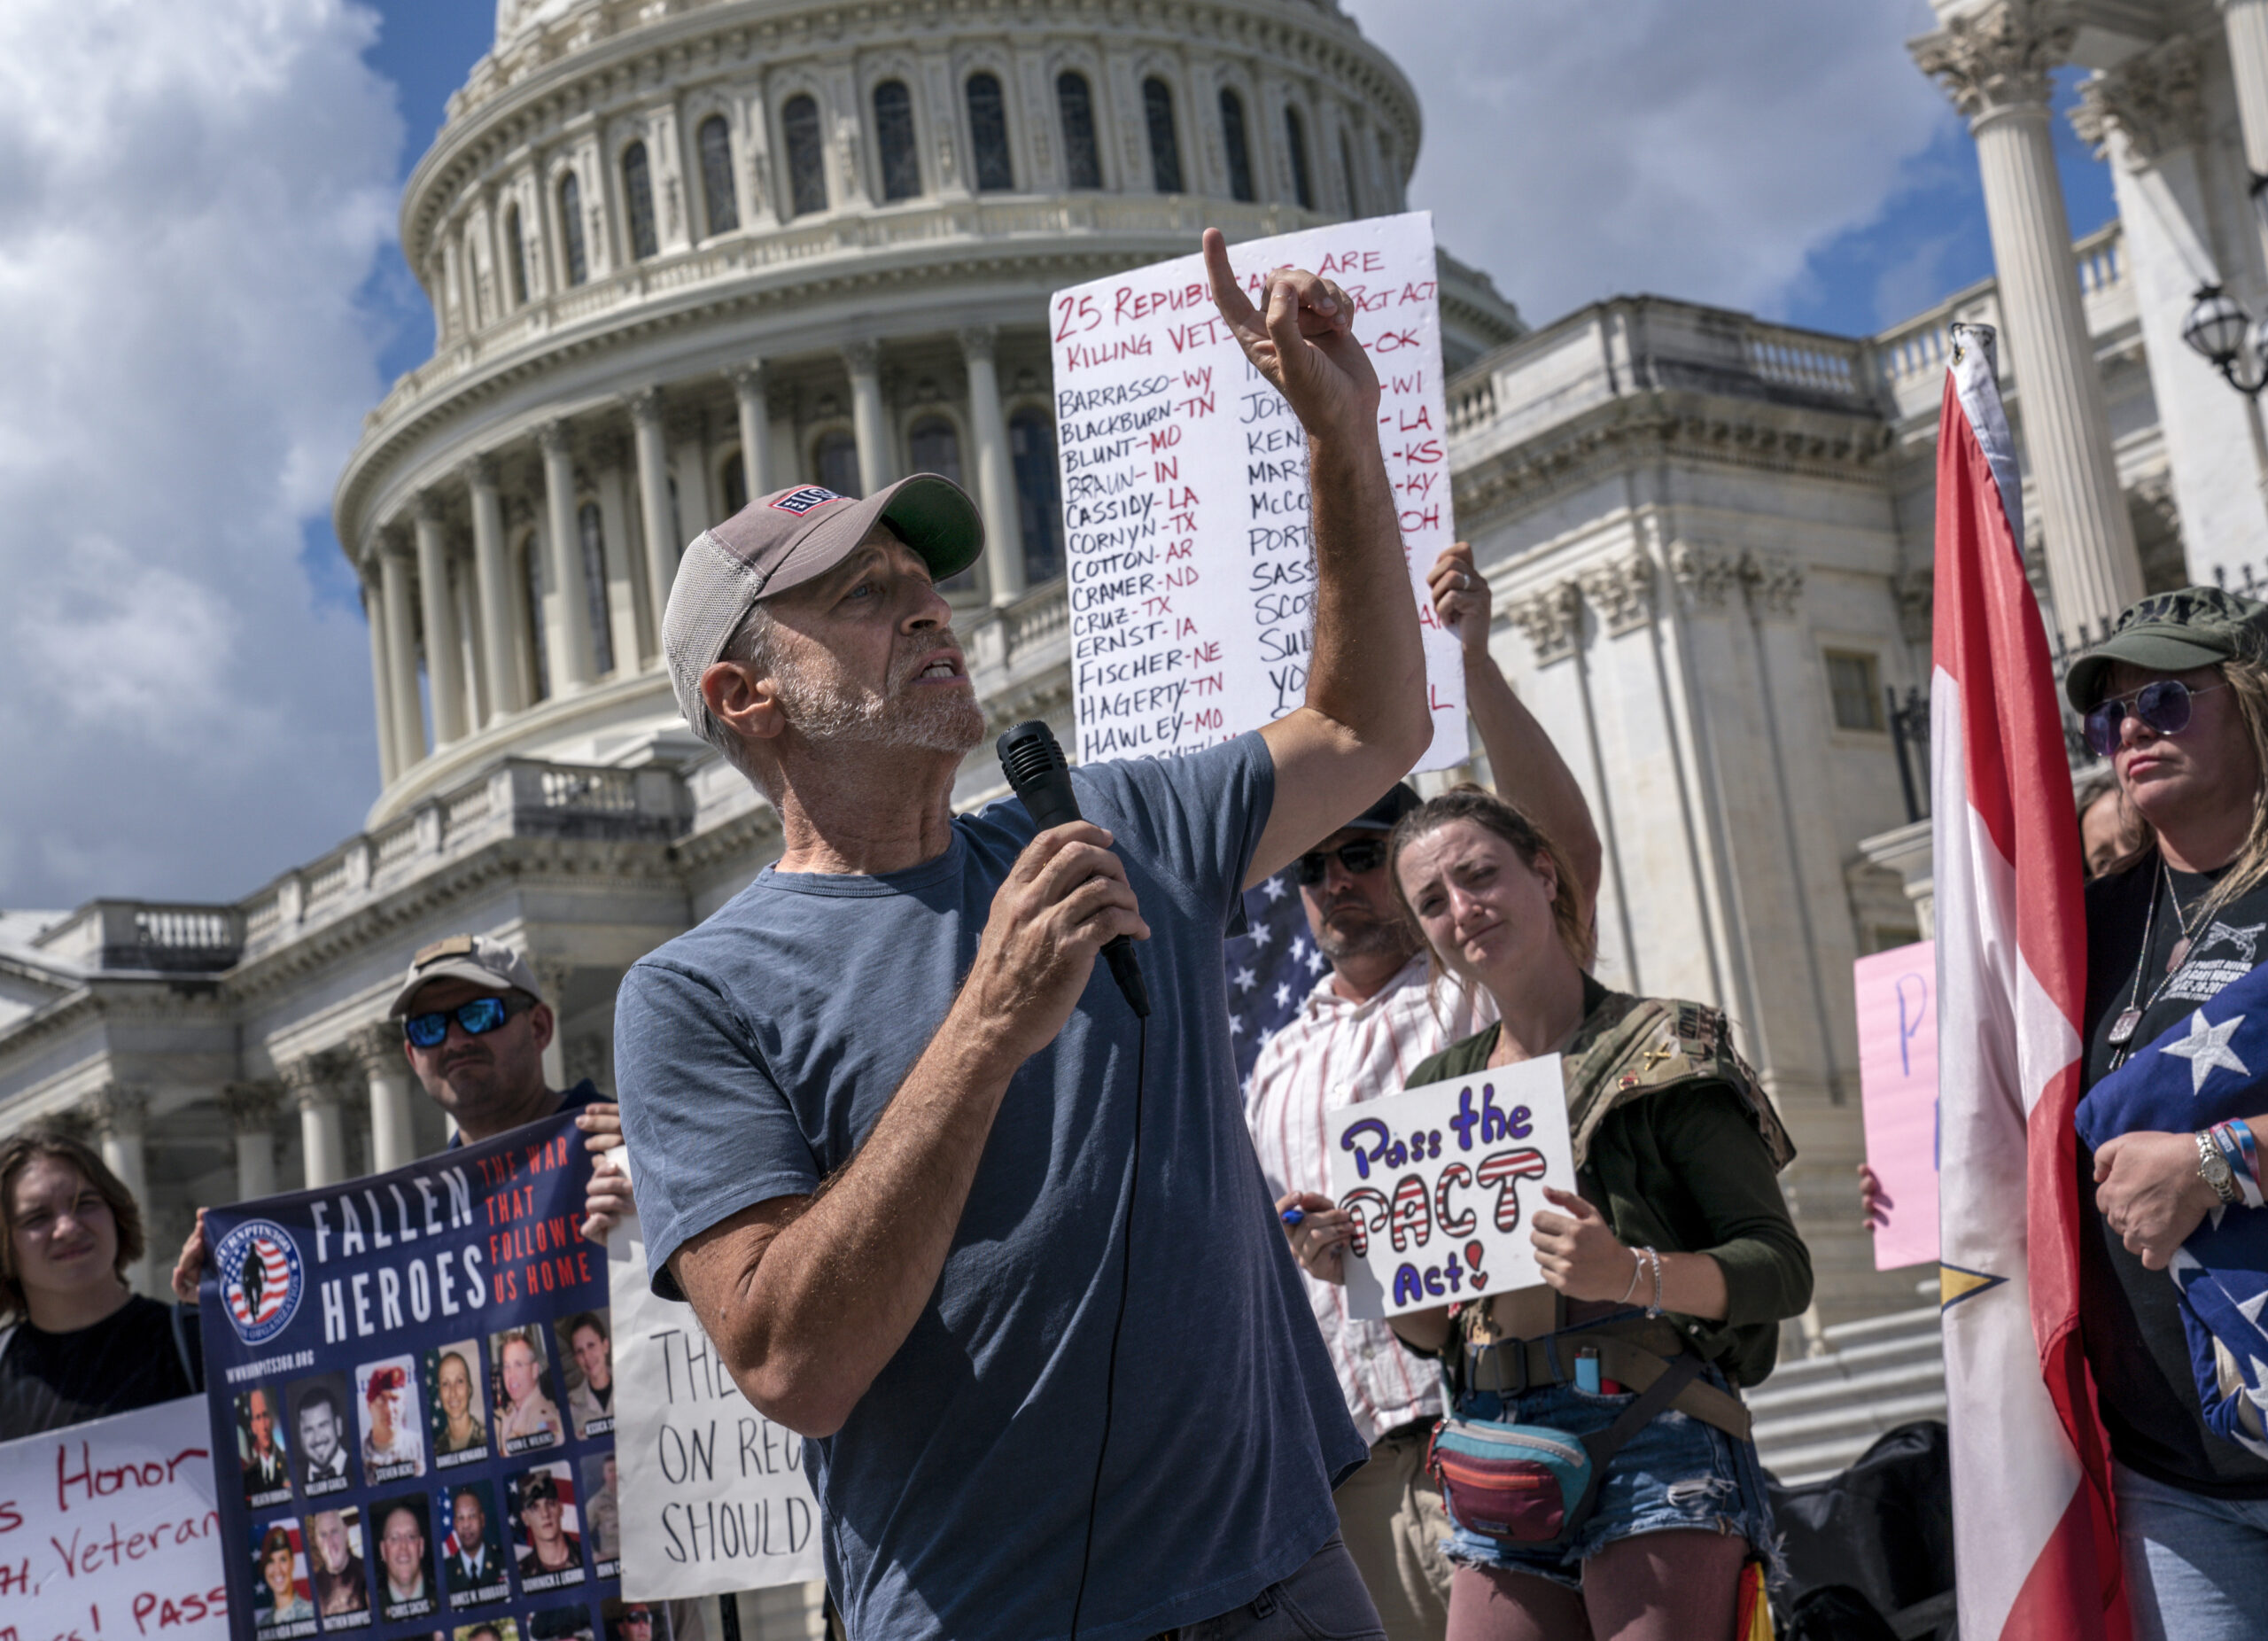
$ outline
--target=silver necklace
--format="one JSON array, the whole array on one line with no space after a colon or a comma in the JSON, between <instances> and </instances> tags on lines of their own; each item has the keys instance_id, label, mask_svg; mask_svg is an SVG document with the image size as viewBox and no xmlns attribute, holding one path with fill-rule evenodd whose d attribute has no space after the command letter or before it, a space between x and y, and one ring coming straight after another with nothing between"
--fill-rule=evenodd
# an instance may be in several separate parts
<instances>
[{"instance_id":1,"label":"silver necklace","mask_svg":"<svg viewBox=\"0 0 2268 1641\"><path fill-rule=\"evenodd\" d=\"M2129 1046L2146 1012L2154 1007L2185 964L2192 948L2194 933L2171 885L2170 875L2161 855L2157 880L2147 914L2140 949L2137 957L2128 1007L2114 1020L2106 1038L2117 1051L2112 1062L2114 1068L2126 1058ZM2169 953L2166 968L2146 1000L2141 998L2141 984L2151 951L2159 886L2171 904L2181 933Z\"/></svg>"}]
</instances>

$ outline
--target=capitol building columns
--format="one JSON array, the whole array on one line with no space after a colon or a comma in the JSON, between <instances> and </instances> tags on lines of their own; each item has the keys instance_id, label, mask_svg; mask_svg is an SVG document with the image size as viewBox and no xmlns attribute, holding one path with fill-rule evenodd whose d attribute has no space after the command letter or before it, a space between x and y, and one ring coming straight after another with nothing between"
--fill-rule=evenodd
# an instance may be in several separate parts
<instances>
[{"instance_id":1,"label":"capitol building columns","mask_svg":"<svg viewBox=\"0 0 2268 1641\"><path fill-rule=\"evenodd\" d=\"M656 634L673 582L680 547L672 509L660 389L649 387L634 394L628 401L640 494L650 609L654 610Z\"/></svg>"},{"instance_id":2,"label":"capitol building columns","mask_svg":"<svg viewBox=\"0 0 2268 1641\"><path fill-rule=\"evenodd\" d=\"M897 477L881 382L879 344L870 338L845 344L841 354L850 375L853 405L853 424L861 493L871 496Z\"/></svg>"},{"instance_id":3,"label":"capitol building columns","mask_svg":"<svg viewBox=\"0 0 2268 1641\"><path fill-rule=\"evenodd\" d=\"M993 604L1014 603L1025 591L1020 524L1014 481L995 362L998 331L991 326L964 327L959 337L967 374L971 430L976 448L976 494L986 527L986 564Z\"/></svg>"},{"instance_id":4,"label":"capitol building columns","mask_svg":"<svg viewBox=\"0 0 2268 1641\"><path fill-rule=\"evenodd\" d=\"M309 1189L336 1184L347 1178L344 1122L339 1091L334 1083L331 1067L320 1059L310 1055L279 1066L280 1076L298 1110L300 1121L303 1165L302 1188Z\"/></svg>"},{"instance_id":5,"label":"capitol building columns","mask_svg":"<svg viewBox=\"0 0 2268 1641\"><path fill-rule=\"evenodd\" d=\"M274 1194L279 1190L273 1124L281 1104L282 1089L269 1082L233 1082L222 1086L219 1102L229 1121L235 1153L237 1201L253 1201Z\"/></svg>"},{"instance_id":6,"label":"capitol building columns","mask_svg":"<svg viewBox=\"0 0 2268 1641\"><path fill-rule=\"evenodd\" d=\"M414 526L427 678L433 722L433 741L437 749L462 739L468 730L467 688L457 629L456 611L448 572L447 545L438 501L427 491L416 500Z\"/></svg>"},{"instance_id":7,"label":"capitol building columns","mask_svg":"<svg viewBox=\"0 0 2268 1641\"><path fill-rule=\"evenodd\" d=\"M348 1052L366 1079L370 1114L370 1160L372 1171L385 1172L407 1164L416 1157L412 1103L413 1082L398 1024L389 1019L357 1029L347 1040Z\"/></svg>"},{"instance_id":8,"label":"capitol building columns","mask_svg":"<svg viewBox=\"0 0 2268 1641\"><path fill-rule=\"evenodd\" d=\"M522 680L525 673L524 660L518 653L510 607L503 517L496 461L489 455L473 456L463 470L470 494L479 621L477 647L482 686L485 727L524 707Z\"/></svg>"},{"instance_id":9,"label":"capitol building columns","mask_svg":"<svg viewBox=\"0 0 2268 1641\"><path fill-rule=\"evenodd\" d=\"M2087 323L2050 130L2051 71L2070 49L2074 30L2046 18L2043 0L2002 0L1985 10L1948 19L1946 28L1912 43L1922 72L1937 79L1969 124L1976 141L2007 337L2006 369L2016 377L2023 444L2037 481L2054 623L2068 634L2101 629L2142 594L2143 583L2132 525L2119 483L2105 396Z\"/></svg>"},{"instance_id":10,"label":"capitol building columns","mask_svg":"<svg viewBox=\"0 0 2268 1641\"><path fill-rule=\"evenodd\" d=\"M735 366L724 372L734 390L745 494L751 500L784 486L774 481L771 455L773 441L769 416L764 362L759 360Z\"/></svg>"},{"instance_id":11,"label":"capitol building columns","mask_svg":"<svg viewBox=\"0 0 2268 1641\"><path fill-rule=\"evenodd\" d=\"M594 676L590 589L580 545L574 465L569 426L563 420L553 420L538 429L537 440L541 455L545 497L545 518L549 574L546 613L547 649L553 693L562 695L588 687Z\"/></svg>"}]
</instances>

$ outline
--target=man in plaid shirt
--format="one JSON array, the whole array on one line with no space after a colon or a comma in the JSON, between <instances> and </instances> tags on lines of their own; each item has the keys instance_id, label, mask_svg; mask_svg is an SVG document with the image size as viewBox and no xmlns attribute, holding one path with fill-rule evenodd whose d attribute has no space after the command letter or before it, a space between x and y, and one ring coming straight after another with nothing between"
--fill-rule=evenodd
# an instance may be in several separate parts
<instances>
[{"instance_id":1,"label":"man in plaid shirt","mask_svg":"<svg viewBox=\"0 0 2268 1641\"><path fill-rule=\"evenodd\" d=\"M1431 988L1421 938L1403 918L1384 863L1388 832L1420 800L1405 782L1301 859L1294 868L1310 933L1330 971L1261 1050L1247 1086L1247 1119L1279 1210L1302 1193L1329 1194L1327 1113L1402 1092L1409 1069L1494 1019L1491 1000L1446 979ZM1441 1545L1449 1529L1437 1492L1422 1468L1428 1429L1443 1407L1437 1372L1402 1349L1386 1323L1349 1318L1343 1287L1301 1276L1356 1427L1371 1444L1371 1459L1334 1492L1343 1537L1369 1588L1391 1641L1436 1641L1445 1633L1450 1567ZM1596 895L1602 855L1585 797L1545 731L1518 699L1487 651L1492 596L1465 543L1442 553L1429 579L1437 615L1462 636L1468 703L1499 789L1568 853L1588 907Z\"/></svg>"}]
</instances>

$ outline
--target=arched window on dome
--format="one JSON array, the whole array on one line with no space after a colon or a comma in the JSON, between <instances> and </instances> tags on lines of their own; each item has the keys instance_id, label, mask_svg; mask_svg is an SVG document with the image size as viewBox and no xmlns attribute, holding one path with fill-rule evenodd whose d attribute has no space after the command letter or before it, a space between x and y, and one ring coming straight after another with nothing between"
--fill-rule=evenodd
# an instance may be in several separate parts
<instances>
[{"instance_id":1,"label":"arched window on dome","mask_svg":"<svg viewBox=\"0 0 2268 1641\"><path fill-rule=\"evenodd\" d=\"M633 260L643 261L656 256L659 253L649 162L643 141L633 142L622 154L621 167Z\"/></svg>"},{"instance_id":2,"label":"arched window on dome","mask_svg":"<svg viewBox=\"0 0 2268 1641\"><path fill-rule=\"evenodd\" d=\"M1165 195L1183 192L1183 175L1175 121L1171 90L1163 79L1153 75L1143 82L1143 98L1155 191Z\"/></svg>"},{"instance_id":3,"label":"arched window on dome","mask_svg":"<svg viewBox=\"0 0 2268 1641\"><path fill-rule=\"evenodd\" d=\"M975 157L975 186L978 191L1012 191L1014 185L1003 90L998 78L989 72L972 75L966 84L966 99Z\"/></svg>"},{"instance_id":4,"label":"arched window on dome","mask_svg":"<svg viewBox=\"0 0 2268 1641\"><path fill-rule=\"evenodd\" d=\"M571 286L579 286L587 282L588 267L579 176L571 170L561 182L558 191L561 231L566 262L566 283Z\"/></svg>"},{"instance_id":5,"label":"arched window on dome","mask_svg":"<svg viewBox=\"0 0 2268 1641\"><path fill-rule=\"evenodd\" d=\"M1349 217L1361 217L1363 210L1351 143L1346 129L1342 127L1338 138L1344 180L1345 196Z\"/></svg>"},{"instance_id":6,"label":"arched window on dome","mask_svg":"<svg viewBox=\"0 0 2268 1641\"><path fill-rule=\"evenodd\" d=\"M857 497L860 493L860 479L857 440L850 432L838 428L820 434L813 447L813 470L819 485L839 494Z\"/></svg>"},{"instance_id":7,"label":"arched window on dome","mask_svg":"<svg viewBox=\"0 0 2268 1641\"><path fill-rule=\"evenodd\" d=\"M1236 89L1224 88L1219 94L1219 107L1231 197L1239 201L1253 202L1255 197L1243 102Z\"/></svg>"},{"instance_id":8,"label":"arched window on dome","mask_svg":"<svg viewBox=\"0 0 2268 1641\"><path fill-rule=\"evenodd\" d=\"M814 99L807 94L791 97L782 107L781 121L788 165L792 215L825 212L829 206L819 111Z\"/></svg>"},{"instance_id":9,"label":"arched window on dome","mask_svg":"<svg viewBox=\"0 0 2268 1641\"><path fill-rule=\"evenodd\" d=\"M601 677L615 670L602 523L600 507L594 502L585 502L579 509L578 523L588 617L592 633L594 672Z\"/></svg>"},{"instance_id":10,"label":"arched window on dome","mask_svg":"<svg viewBox=\"0 0 2268 1641\"><path fill-rule=\"evenodd\" d=\"M739 225L736 192L728 127L724 116L718 113L703 121L697 132L708 232L712 236L735 230Z\"/></svg>"},{"instance_id":11,"label":"arched window on dome","mask_svg":"<svg viewBox=\"0 0 2268 1641\"><path fill-rule=\"evenodd\" d=\"M1314 209L1314 197L1308 156L1303 117L1295 106L1286 105L1285 111L1285 135L1297 203L1304 209Z\"/></svg>"},{"instance_id":12,"label":"arched window on dome","mask_svg":"<svg viewBox=\"0 0 2268 1641\"><path fill-rule=\"evenodd\" d=\"M525 250L520 211L517 204L508 207L505 217L504 229L506 259L509 274L510 299L515 309L524 307L529 299Z\"/></svg>"},{"instance_id":13,"label":"arched window on dome","mask_svg":"<svg viewBox=\"0 0 2268 1641\"><path fill-rule=\"evenodd\" d=\"M893 80L876 86L873 97L883 198L886 203L918 197L922 191L910 93L903 82Z\"/></svg>"},{"instance_id":14,"label":"arched window on dome","mask_svg":"<svg viewBox=\"0 0 2268 1641\"><path fill-rule=\"evenodd\" d=\"M532 676L524 680L530 702L548 698L550 693L547 623L545 618L545 577L540 538L532 531L523 538L519 548L522 597L518 615L523 626L524 652L529 659Z\"/></svg>"},{"instance_id":15,"label":"arched window on dome","mask_svg":"<svg viewBox=\"0 0 2268 1641\"><path fill-rule=\"evenodd\" d=\"M1017 498L1027 586L1034 586L1063 573L1061 510L1053 423L1047 412L1028 406L1013 413L1008 421L1009 444Z\"/></svg>"},{"instance_id":16,"label":"arched window on dome","mask_svg":"<svg viewBox=\"0 0 2268 1641\"><path fill-rule=\"evenodd\" d=\"M1086 78L1078 73L1068 71L1059 75L1056 86L1068 187L1073 190L1100 190L1102 182L1091 90Z\"/></svg>"},{"instance_id":17,"label":"arched window on dome","mask_svg":"<svg viewBox=\"0 0 2268 1641\"><path fill-rule=\"evenodd\" d=\"M725 511L727 517L735 515L747 506L750 499L746 477L746 467L741 452L735 450L727 458L722 469L721 487L725 501Z\"/></svg>"},{"instance_id":18,"label":"arched window on dome","mask_svg":"<svg viewBox=\"0 0 2268 1641\"><path fill-rule=\"evenodd\" d=\"M959 432L952 421L944 416L932 414L916 420L907 432L907 453L911 471L940 474L959 486L964 483ZM940 589L949 592L974 588L977 573L974 565L937 583Z\"/></svg>"}]
</instances>

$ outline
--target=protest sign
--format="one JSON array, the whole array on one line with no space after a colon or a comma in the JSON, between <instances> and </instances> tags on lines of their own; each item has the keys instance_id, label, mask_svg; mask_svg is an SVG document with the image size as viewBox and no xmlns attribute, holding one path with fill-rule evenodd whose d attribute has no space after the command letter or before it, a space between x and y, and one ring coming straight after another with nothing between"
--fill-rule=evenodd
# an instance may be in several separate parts
<instances>
[{"instance_id":1,"label":"protest sign","mask_svg":"<svg viewBox=\"0 0 2268 1641\"><path fill-rule=\"evenodd\" d=\"M228 1641L230 1598L225 1582L209 1425L203 1398L190 1397L0 1445L0 1641L103 1641L106 1637L166 1637L167 1641Z\"/></svg>"},{"instance_id":2,"label":"protest sign","mask_svg":"<svg viewBox=\"0 0 2268 1641\"><path fill-rule=\"evenodd\" d=\"M642 1230L634 1216L610 1233L609 1256L620 1413L616 1436L620 1468L622 1585L625 1598L678 1598L806 1582L823 1578L817 1504L803 1466L804 1438L761 1415L742 1396L688 1306L658 1298L650 1290Z\"/></svg>"},{"instance_id":3,"label":"protest sign","mask_svg":"<svg viewBox=\"0 0 2268 1641\"><path fill-rule=\"evenodd\" d=\"M1878 1271L1936 1261L1938 1257L1938 1126L1935 944L1925 940L1857 960L1854 968L1866 1158L1882 1187L1888 1223L1875 1231L1875 1264Z\"/></svg>"},{"instance_id":4,"label":"protest sign","mask_svg":"<svg viewBox=\"0 0 2268 1641\"><path fill-rule=\"evenodd\" d=\"M1287 401L1248 363L1215 306L1201 257L1192 254L1056 292L1050 306L1076 722L1081 759L1191 751L1263 726L1303 703L1316 593L1305 436ZM1381 382L1379 431L1424 632L1436 738L1418 769L1446 767L1468 757L1458 638L1434 621L1425 576L1456 533L1450 504L1434 245L1430 213L1415 213L1313 229L1231 246L1231 267L1255 299L1268 269L1288 262L1336 280L1359 307L1354 327Z\"/></svg>"},{"instance_id":5,"label":"protest sign","mask_svg":"<svg viewBox=\"0 0 2268 1641\"><path fill-rule=\"evenodd\" d=\"M604 1250L578 1234L592 1162L570 1114L347 1184L208 1210L206 1229L214 1254L201 1288L211 1445L220 1455L220 1555L239 1641L289 1641L353 1630L359 1641L445 1635L464 1641L594 1641L623 1627L611 1521L612 1383Z\"/></svg>"},{"instance_id":6,"label":"protest sign","mask_svg":"<svg viewBox=\"0 0 2268 1641\"><path fill-rule=\"evenodd\" d=\"M1576 1190L1560 1056L1552 1055L1429 1085L1330 1113L1328 1142L1332 1192L1355 1226L1346 1266L1348 1310L1353 1317L1374 1318L1542 1283L1526 1223L1544 1205L1543 1187Z\"/></svg>"}]
</instances>

